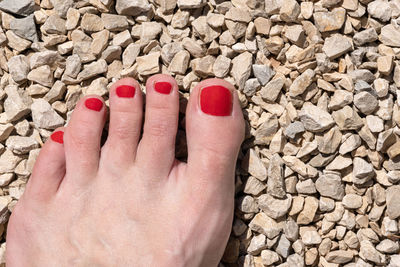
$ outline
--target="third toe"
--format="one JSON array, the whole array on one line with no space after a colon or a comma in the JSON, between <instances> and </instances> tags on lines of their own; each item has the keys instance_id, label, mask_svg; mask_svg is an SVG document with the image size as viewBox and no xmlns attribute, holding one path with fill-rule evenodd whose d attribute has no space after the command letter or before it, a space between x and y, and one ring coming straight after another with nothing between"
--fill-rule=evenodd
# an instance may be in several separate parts
<instances>
[{"instance_id":1,"label":"third toe","mask_svg":"<svg viewBox=\"0 0 400 267\"><path fill-rule=\"evenodd\" d=\"M107 140L102 150L102 159L108 162L113 162L118 165L124 164L125 165L132 164L135 158L138 141L140 137L142 123L143 111L142 95L139 84L133 78L124 78L115 83L110 90L110 120Z\"/></svg>"},{"instance_id":2,"label":"third toe","mask_svg":"<svg viewBox=\"0 0 400 267\"><path fill-rule=\"evenodd\" d=\"M146 85L146 103L145 118L143 136L138 148L138 160L144 168L154 169L154 176L168 174L172 166L175 159L175 142L178 125L179 103L179 99L178 86L175 80L171 76L163 74L159 74L149 78ZM153 168L155 164L158 166L157 171Z\"/></svg>"}]
</instances>

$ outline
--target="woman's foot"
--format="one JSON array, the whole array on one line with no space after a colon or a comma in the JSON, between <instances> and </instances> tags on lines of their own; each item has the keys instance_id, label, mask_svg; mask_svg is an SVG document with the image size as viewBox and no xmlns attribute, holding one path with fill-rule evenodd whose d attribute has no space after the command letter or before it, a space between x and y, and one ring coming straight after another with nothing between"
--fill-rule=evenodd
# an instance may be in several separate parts
<instances>
[{"instance_id":1,"label":"woman's foot","mask_svg":"<svg viewBox=\"0 0 400 267\"><path fill-rule=\"evenodd\" d=\"M143 96L136 81L129 78L121 80L112 86L110 93L110 121L108 138L104 146L100 146L101 136L106 117L106 106L99 96L87 96L78 103L67 128L57 129L42 149L24 194L13 211L8 227L7 240L7 266L192 266L216 266L222 256L229 236L233 214L234 196L234 173L237 156L244 134L244 122L237 95L232 85L223 80L211 79L201 82L192 92L186 112L186 127L188 150L188 162L184 163L175 160L175 140L178 124L179 96L176 82L172 77L165 75L156 75L148 79L146 87L146 106L142 138L140 139L143 115Z\"/></svg>"}]
</instances>

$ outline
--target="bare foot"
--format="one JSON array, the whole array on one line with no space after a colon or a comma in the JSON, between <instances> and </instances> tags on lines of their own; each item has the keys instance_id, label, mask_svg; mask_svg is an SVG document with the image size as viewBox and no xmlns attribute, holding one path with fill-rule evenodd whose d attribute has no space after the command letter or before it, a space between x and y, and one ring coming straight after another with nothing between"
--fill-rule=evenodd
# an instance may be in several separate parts
<instances>
[{"instance_id":1,"label":"bare foot","mask_svg":"<svg viewBox=\"0 0 400 267\"><path fill-rule=\"evenodd\" d=\"M155 75L147 80L146 108L143 135L139 141L143 114L143 98L137 82L129 78L121 80L112 86L110 93L110 118L109 135L104 147L99 146L106 115L104 101L99 96L89 96L79 101L67 128L58 128L42 149L24 194L13 211L8 227L7 240L7 266L158 266L216 266L222 256L229 236L233 214L234 196L234 171L239 148L244 135L244 122L237 95L232 85L222 80L212 79L201 82L192 92L186 112L186 127L188 147L188 163L183 163L175 160L175 137L177 133L179 101L177 84L172 77L165 75Z\"/></svg>"}]
</instances>

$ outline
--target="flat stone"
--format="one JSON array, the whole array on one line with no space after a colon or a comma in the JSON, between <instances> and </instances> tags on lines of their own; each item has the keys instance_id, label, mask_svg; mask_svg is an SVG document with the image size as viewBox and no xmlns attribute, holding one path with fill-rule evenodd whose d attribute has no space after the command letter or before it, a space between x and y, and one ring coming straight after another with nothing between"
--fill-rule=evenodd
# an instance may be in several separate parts
<instances>
[{"instance_id":1,"label":"flat stone","mask_svg":"<svg viewBox=\"0 0 400 267\"><path fill-rule=\"evenodd\" d=\"M352 45L348 38L343 35L337 34L335 34L330 37L326 38L322 49L323 51L331 60L339 57L348 52L352 50Z\"/></svg>"},{"instance_id":2,"label":"flat stone","mask_svg":"<svg viewBox=\"0 0 400 267\"><path fill-rule=\"evenodd\" d=\"M392 9L390 6L389 2L386 0L376 0L369 3L367 9L368 13L374 18L376 18L384 22L386 22L390 20L391 19Z\"/></svg>"},{"instance_id":3,"label":"flat stone","mask_svg":"<svg viewBox=\"0 0 400 267\"><path fill-rule=\"evenodd\" d=\"M267 193L275 197L279 198L283 198L286 196L284 180L283 169L283 161L278 154L274 154L271 158L269 162L268 172Z\"/></svg>"},{"instance_id":4,"label":"flat stone","mask_svg":"<svg viewBox=\"0 0 400 267\"><path fill-rule=\"evenodd\" d=\"M12 48L19 52L21 52L29 48L30 47L32 43L30 41L20 37L17 35L12 31L7 31L6 34L6 38L8 41L8 46Z\"/></svg>"},{"instance_id":5,"label":"flat stone","mask_svg":"<svg viewBox=\"0 0 400 267\"><path fill-rule=\"evenodd\" d=\"M292 139L295 139L297 135L302 133L306 130L305 129L302 123L298 121L296 121L288 125L284 132L286 136Z\"/></svg>"},{"instance_id":6,"label":"flat stone","mask_svg":"<svg viewBox=\"0 0 400 267\"><path fill-rule=\"evenodd\" d=\"M10 122L15 121L30 113L30 108L31 100L29 99L19 91L18 87L13 85L8 85L5 89L7 96L7 98L4 102L4 109L7 116L7 118Z\"/></svg>"},{"instance_id":7,"label":"flat stone","mask_svg":"<svg viewBox=\"0 0 400 267\"><path fill-rule=\"evenodd\" d=\"M370 180L375 176L375 172L373 166L363 159L359 157L355 157L353 161L353 167L354 165L353 172L353 183L357 185L362 185L369 181Z\"/></svg>"},{"instance_id":8,"label":"flat stone","mask_svg":"<svg viewBox=\"0 0 400 267\"><path fill-rule=\"evenodd\" d=\"M354 40L354 44L358 46L361 46L368 43L378 40L378 35L375 29L374 28L370 28L363 31L358 32L354 35L353 40Z\"/></svg>"},{"instance_id":9,"label":"flat stone","mask_svg":"<svg viewBox=\"0 0 400 267\"><path fill-rule=\"evenodd\" d=\"M247 180L244 187L243 192L247 194L250 194L255 196L260 194L266 187L265 183L262 182L256 178L252 176L250 176Z\"/></svg>"},{"instance_id":10,"label":"flat stone","mask_svg":"<svg viewBox=\"0 0 400 267\"><path fill-rule=\"evenodd\" d=\"M308 230L303 233L302 238L303 243L308 246L315 245L319 245L322 241L322 239L316 230Z\"/></svg>"},{"instance_id":11,"label":"flat stone","mask_svg":"<svg viewBox=\"0 0 400 267\"><path fill-rule=\"evenodd\" d=\"M238 85L239 89L243 89L246 81L249 77L251 73L252 62L253 60L252 54L248 52L244 52L239 55L232 60L232 65L231 74L235 80L237 85Z\"/></svg>"},{"instance_id":12,"label":"flat stone","mask_svg":"<svg viewBox=\"0 0 400 267\"><path fill-rule=\"evenodd\" d=\"M397 185L389 187L386 191L386 192L387 213L390 219L397 219L400 215L400 186L398 185Z\"/></svg>"},{"instance_id":13,"label":"flat stone","mask_svg":"<svg viewBox=\"0 0 400 267\"><path fill-rule=\"evenodd\" d=\"M360 136L358 135L352 134L354 135L350 135L341 145L339 149L339 153L342 155L344 155L355 150L359 147L361 146L362 142Z\"/></svg>"},{"instance_id":14,"label":"flat stone","mask_svg":"<svg viewBox=\"0 0 400 267\"><path fill-rule=\"evenodd\" d=\"M34 149L39 148L39 144L35 139L31 137L19 136L9 136L7 139L6 144L7 148L16 154L24 154L29 153L30 150Z\"/></svg>"},{"instance_id":15,"label":"flat stone","mask_svg":"<svg viewBox=\"0 0 400 267\"><path fill-rule=\"evenodd\" d=\"M151 6L147 0L117 0L116 3L115 8L118 14L123 15L135 16L140 14L141 13L146 12L150 10Z\"/></svg>"},{"instance_id":16,"label":"flat stone","mask_svg":"<svg viewBox=\"0 0 400 267\"><path fill-rule=\"evenodd\" d=\"M381 241L376 247L377 250L382 253L390 253L390 254L394 253L398 253L399 251L399 244L396 242L389 239L385 239Z\"/></svg>"},{"instance_id":17,"label":"flat stone","mask_svg":"<svg viewBox=\"0 0 400 267\"><path fill-rule=\"evenodd\" d=\"M301 225L306 225L311 223L314 219L316 212L318 209L319 204L317 199L313 197L307 197L306 196L303 210L300 212L297 218L297 223Z\"/></svg>"},{"instance_id":18,"label":"flat stone","mask_svg":"<svg viewBox=\"0 0 400 267\"><path fill-rule=\"evenodd\" d=\"M7 63L10 75L17 84L26 80L29 72L30 70L28 63L28 59L23 55L18 55L9 59L8 63Z\"/></svg>"},{"instance_id":19,"label":"flat stone","mask_svg":"<svg viewBox=\"0 0 400 267\"><path fill-rule=\"evenodd\" d=\"M335 121L334 121L329 113L312 104L308 102L306 102L299 113L299 117L304 126L306 130L313 132L320 132L324 131L334 125Z\"/></svg>"},{"instance_id":20,"label":"flat stone","mask_svg":"<svg viewBox=\"0 0 400 267\"><path fill-rule=\"evenodd\" d=\"M254 231L265 235L268 239L272 239L279 235L283 228L283 224L277 222L262 212L260 212L253 218L249 224L249 228ZM1 156L0 158L0 163L1 161Z\"/></svg>"},{"instance_id":21,"label":"flat stone","mask_svg":"<svg viewBox=\"0 0 400 267\"><path fill-rule=\"evenodd\" d=\"M338 126L339 126L340 130L355 130L361 128L364 124L364 123L358 113L353 110L350 106L346 106L340 110L332 112L332 116Z\"/></svg>"},{"instance_id":22,"label":"flat stone","mask_svg":"<svg viewBox=\"0 0 400 267\"><path fill-rule=\"evenodd\" d=\"M110 31L117 31L115 32L122 31L128 29L129 25L127 17L125 16L118 15L114 14L102 13L101 15L101 19L103 24L105 28L106 29Z\"/></svg>"},{"instance_id":23,"label":"flat stone","mask_svg":"<svg viewBox=\"0 0 400 267\"><path fill-rule=\"evenodd\" d=\"M279 94L281 91L285 82L285 79L282 77L271 80L260 90L260 94L263 99L268 101L271 102L275 102L279 95Z\"/></svg>"},{"instance_id":24,"label":"flat stone","mask_svg":"<svg viewBox=\"0 0 400 267\"><path fill-rule=\"evenodd\" d=\"M137 57L136 62L137 60L139 74L144 75L150 75L158 72L159 70L159 62L160 54L159 52L155 52L148 55Z\"/></svg>"},{"instance_id":25,"label":"flat stone","mask_svg":"<svg viewBox=\"0 0 400 267\"><path fill-rule=\"evenodd\" d=\"M33 123L34 123L36 127L51 130L64 125L64 120L52 107L46 100L42 99L35 99L31 107L32 111L32 115Z\"/></svg>"},{"instance_id":26,"label":"flat stone","mask_svg":"<svg viewBox=\"0 0 400 267\"><path fill-rule=\"evenodd\" d=\"M47 87L51 87L53 85L54 81L53 73L51 69L48 65L44 65L30 71L27 77L28 79L29 80L40 84Z\"/></svg>"},{"instance_id":27,"label":"flat stone","mask_svg":"<svg viewBox=\"0 0 400 267\"><path fill-rule=\"evenodd\" d=\"M73 0L50 0L55 10L60 17L65 18L67 17L67 13L69 9L74 7L75 3L75 1Z\"/></svg>"},{"instance_id":28,"label":"flat stone","mask_svg":"<svg viewBox=\"0 0 400 267\"><path fill-rule=\"evenodd\" d=\"M6 12L12 13L14 14L23 16L27 16L31 14L35 11L35 4L34 0L17 0L19 1L11 0L2 0L0 3L0 9Z\"/></svg>"},{"instance_id":29,"label":"flat stone","mask_svg":"<svg viewBox=\"0 0 400 267\"><path fill-rule=\"evenodd\" d=\"M364 114L367 115L371 114L375 111L378 106L378 101L376 97L372 94L368 92L364 91L359 93L354 96L354 103L357 108Z\"/></svg>"},{"instance_id":30,"label":"flat stone","mask_svg":"<svg viewBox=\"0 0 400 267\"><path fill-rule=\"evenodd\" d=\"M0 159L0 173L2 174L12 172L14 171L19 162L21 162L23 158L16 155L11 151L7 149L6 149L4 153L1 154Z\"/></svg>"},{"instance_id":31,"label":"flat stone","mask_svg":"<svg viewBox=\"0 0 400 267\"><path fill-rule=\"evenodd\" d=\"M286 0L288 1L284 1L281 3L281 7L279 12L280 16L281 19L286 22L295 22L300 14L301 10L300 9L300 5L294 0Z\"/></svg>"},{"instance_id":32,"label":"flat stone","mask_svg":"<svg viewBox=\"0 0 400 267\"><path fill-rule=\"evenodd\" d=\"M332 198L333 199L338 200L342 200L345 194L344 188L344 184L342 182L340 175L328 172L323 175L320 176L315 183L317 191L323 196Z\"/></svg>"},{"instance_id":33,"label":"flat stone","mask_svg":"<svg viewBox=\"0 0 400 267\"><path fill-rule=\"evenodd\" d=\"M57 14L54 14L48 17L48 18L41 28L41 30L48 34L54 34L65 35L67 32L65 24L66 24L66 21L63 19Z\"/></svg>"},{"instance_id":34,"label":"flat stone","mask_svg":"<svg viewBox=\"0 0 400 267\"><path fill-rule=\"evenodd\" d=\"M328 262L338 264L344 264L350 262L354 257L354 256L353 252L349 251L341 250L336 250L328 253L325 258Z\"/></svg>"},{"instance_id":35,"label":"flat stone","mask_svg":"<svg viewBox=\"0 0 400 267\"><path fill-rule=\"evenodd\" d=\"M222 78L228 75L231 65L231 59L226 57L222 55L219 55L216 59L213 66L213 72L216 77Z\"/></svg>"},{"instance_id":36,"label":"flat stone","mask_svg":"<svg viewBox=\"0 0 400 267\"><path fill-rule=\"evenodd\" d=\"M36 29L36 27L34 19L34 15L30 15L26 17L20 19L14 18L10 23L10 29L17 35L23 38L33 42L37 42L38 41L38 37Z\"/></svg>"},{"instance_id":37,"label":"flat stone","mask_svg":"<svg viewBox=\"0 0 400 267\"><path fill-rule=\"evenodd\" d=\"M287 214L291 205L292 201L292 198L290 194L286 194L286 198L282 199L275 198L272 196L268 194L262 194L258 199L258 203L260 208L270 217L274 219L277 219Z\"/></svg>"},{"instance_id":38,"label":"flat stone","mask_svg":"<svg viewBox=\"0 0 400 267\"><path fill-rule=\"evenodd\" d=\"M86 65L84 65L84 69L79 73L77 79L81 81L89 79L103 73L107 72L108 68L106 61L103 59L101 59L97 61Z\"/></svg>"},{"instance_id":39,"label":"flat stone","mask_svg":"<svg viewBox=\"0 0 400 267\"><path fill-rule=\"evenodd\" d=\"M360 242L360 250L359 255L362 259L373 262L379 265L384 263L384 255L377 251L371 242L367 240L364 240Z\"/></svg>"},{"instance_id":40,"label":"flat stone","mask_svg":"<svg viewBox=\"0 0 400 267\"><path fill-rule=\"evenodd\" d=\"M295 97L304 93L305 91L311 84L315 75L315 73L312 69L308 69L295 79L289 89L290 95L293 97Z\"/></svg>"},{"instance_id":41,"label":"flat stone","mask_svg":"<svg viewBox=\"0 0 400 267\"><path fill-rule=\"evenodd\" d=\"M85 13L82 18L81 21L81 27L84 31L89 33L98 32L104 29L104 24L102 19L98 16L94 14L86 13Z\"/></svg>"},{"instance_id":42,"label":"flat stone","mask_svg":"<svg viewBox=\"0 0 400 267\"><path fill-rule=\"evenodd\" d=\"M294 156L285 156L282 158L285 164L295 172L306 178L313 178L317 176L318 174L317 170L309 165L304 163L299 159Z\"/></svg>"},{"instance_id":43,"label":"flat stone","mask_svg":"<svg viewBox=\"0 0 400 267\"><path fill-rule=\"evenodd\" d=\"M267 65L265 65L253 64L252 67L253 73L254 75L258 80L262 86L266 85L275 74L275 71Z\"/></svg>"},{"instance_id":44,"label":"flat stone","mask_svg":"<svg viewBox=\"0 0 400 267\"><path fill-rule=\"evenodd\" d=\"M320 32L326 32L333 31L341 29L344 23L346 17L346 13L345 9L341 8L335 8L330 12L314 12L313 16L315 23L316 26Z\"/></svg>"},{"instance_id":45,"label":"flat stone","mask_svg":"<svg viewBox=\"0 0 400 267\"><path fill-rule=\"evenodd\" d=\"M267 250L262 250L261 253L262 263L267 266L273 265L275 263L279 262L279 256L275 251Z\"/></svg>"},{"instance_id":46,"label":"flat stone","mask_svg":"<svg viewBox=\"0 0 400 267\"><path fill-rule=\"evenodd\" d=\"M400 28L397 26L392 25L394 24L387 24L381 28L381 32L379 36L379 40L385 45L393 47L400 47Z\"/></svg>"},{"instance_id":47,"label":"flat stone","mask_svg":"<svg viewBox=\"0 0 400 267\"><path fill-rule=\"evenodd\" d=\"M205 5L206 5L207 2L204 0L178 0L177 3L178 7L182 9L193 9L200 8Z\"/></svg>"},{"instance_id":48,"label":"flat stone","mask_svg":"<svg viewBox=\"0 0 400 267\"><path fill-rule=\"evenodd\" d=\"M66 67L64 73L64 75L66 75L74 79L75 78L77 77L81 70L82 64L80 57L76 54L73 55L68 57L66 61Z\"/></svg>"},{"instance_id":49,"label":"flat stone","mask_svg":"<svg viewBox=\"0 0 400 267\"><path fill-rule=\"evenodd\" d=\"M216 60L214 56L209 55L204 57L193 59L191 62L191 67L195 74L200 77L203 78L214 75L213 74L213 66Z\"/></svg>"},{"instance_id":50,"label":"flat stone","mask_svg":"<svg viewBox=\"0 0 400 267\"><path fill-rule=\"evenodd\" d=\"M246 163L244 167L249 173L251 175L255 177L261 181L265 181L267 177L267 170L263 163L257 154L254 149L249 149L246 158L243 162Z\"/></svg>"},{"instance_id":51,"label":"flat stone","mask_svg":"<svg viewBox=\"0 0 400 267\"><path fill-rule=\"evenodd\" d=\"M62 60L56 51L49 50L45 50L45 51L34 53L30 58L30 67L32 70L41 66L47 65L52 66L53 66L60 61Z\"/></svg>"},{"instance_id":52,"label":"flat stone","mask_svg":"<svg viewBox=\"0 0 400 267\"><path fill-rule=\"evenodd\" d=\"M347 194L343 197L342 202L343 206L348 209L357 209L361 207L363 202L362 197L356 194Z\"/></svg>"}]
</instances>

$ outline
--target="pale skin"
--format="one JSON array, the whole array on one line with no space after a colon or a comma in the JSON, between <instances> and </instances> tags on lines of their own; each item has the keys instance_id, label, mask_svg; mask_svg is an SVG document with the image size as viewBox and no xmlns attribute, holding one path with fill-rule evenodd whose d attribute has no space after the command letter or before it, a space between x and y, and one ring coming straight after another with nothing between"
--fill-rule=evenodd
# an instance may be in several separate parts
<instances>
[{"instance_id":1,"label":"pale skin","mask_svg":"<svg viewBox=\"0 0 400 267\"><path fill-rule=\"evenodd\" d=\"M235 166L241 143L244 137L244 119L235 89L230 83L219 79L209 79L198 84L191 93L186 112L186 131L188 147L188 159L186 164L175 159L175 141L178 124L179 96L177 82L171 76L159 74L148 78L146 86L146 97L140 92L138 83L130 78L121 79L110 88L110 117L109 134L105 145L100 146L101 134L107 114L105 105L98 111L88 109L84 103L89 98L103 99L97 96L86 96L78 102L67 127L55 130L64 132L62 144L49 138L42 149L23 195L14 209L8 225L6 261L8 267L45 266L130 266L146 267L158 266L217 266L223 254L231 230L234 202L234 178ZM204 113L201 108L199 98L202 89L211 85L221 85L232 92L232 112L226 116L215 116ZM121 98L116 95L116 87L127 85L137 88L134 98ZM154 90L155 82L168 82L173 86L170 94L161 94ZM145 115L143 109L144 96L146 100ZM144 120L143 133L141 137L142 120Z\"/></svg>"}]
</instances>

